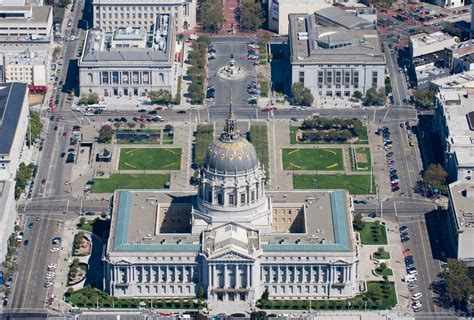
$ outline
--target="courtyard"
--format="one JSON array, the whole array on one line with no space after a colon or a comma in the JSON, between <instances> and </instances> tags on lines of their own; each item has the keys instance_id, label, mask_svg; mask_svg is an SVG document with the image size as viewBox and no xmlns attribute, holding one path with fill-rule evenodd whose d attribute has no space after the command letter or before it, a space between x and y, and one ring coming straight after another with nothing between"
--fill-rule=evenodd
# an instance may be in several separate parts
<instances>
[{"instance_id":1,"label":"courtyard","mask_svg":"<svg viewBox=\"0 0 474 320\"><path fill-rule=\"evenodd\" d=\"M110 178L106 178L94 179L94 183L92 186L91 191L94 193L112 193L118 189L161 189L165 188L165 184L170 181L170 174L111 174Z\"/></svg>"},{"instance_id":2,"label":"courtyard","mask_svg":"<svg viewBox=\"0 0 474 320\"><path fill-rule=\"evenodd\" d=\"M293 185L294 189L344 189L348 190L350 194L356 195L365 194L375 194L375 182L373 176L369 175L364 175L356 174L358 175L334 174L293 174Z\"/></svg>"}]
</instances>

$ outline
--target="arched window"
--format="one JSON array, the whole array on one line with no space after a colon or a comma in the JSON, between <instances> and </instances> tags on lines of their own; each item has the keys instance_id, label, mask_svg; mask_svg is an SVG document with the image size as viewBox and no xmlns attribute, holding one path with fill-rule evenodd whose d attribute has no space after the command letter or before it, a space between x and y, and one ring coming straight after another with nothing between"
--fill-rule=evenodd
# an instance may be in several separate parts
<instances>
[{"instance_id":1,"label":"arched window","mask_svg":"<svg viewBox=\"0 0 474 320\"><path fill-rule=\"evenodd\" d=\"M164 84L164 74L163 73L159 73L159 80L160 84Z\"/></svg>"},{"instance_id":2,"label":"arched window","mask_svg":"<svg viewBox=\"0 0 474 320\"><path fill-rule=\"evenodd\" d=\"M93 82L93 74L92 73L88 73L87 75L88 79L88 81L91 85Z\"/></svg>"}]
</instances>

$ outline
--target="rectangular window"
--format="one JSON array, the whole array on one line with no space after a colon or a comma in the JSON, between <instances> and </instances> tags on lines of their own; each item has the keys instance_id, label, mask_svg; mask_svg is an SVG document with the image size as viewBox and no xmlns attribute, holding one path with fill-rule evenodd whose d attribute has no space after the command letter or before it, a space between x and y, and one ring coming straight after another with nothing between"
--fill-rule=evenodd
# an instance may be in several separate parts
<instances>
[{"instance_id":1,"label":"rectangular window","mask_svg":"<svg viewBox=\"0 0 474 320\"><path fill-rule=\"evenodd\" d=\"M253 189L251 192L251 200L252 202L255 201L255 192Z\"/></svg>"},{"instance_id":2,"label":"rectangular window","mask_svg":"<svg viewBox=\"0 0 474 320\"><path fill-rule=\"evenodd\" d=\"M241 193L240 196L240 202L241 204L245 204L246 200L245 202L245 193Z\"/></svg>"},{"instance_id":3,"label":"rectangular window","mask_svg":"<svg viewBox=\"0 0 474 320\"><path fill-rule=\"evenodd\" d=\"M109 84L109 73L107 72L102 72L101 83L102 84Z\"/></svg>"},{"instance_id":4,"label":"rectangular window","mask_svg":"<svg viewBox=\"0 0 474 320\"><path fill-rule=\"evenodd\" d=\"M132 75L132 84L138 84L139 82L139 72L133 72Z\"/></svg>"},{"instance_id":5,"label":"rectangular window","mask_svg":"<svg viewBox=\"0 0 474 320\"><path fill-rule=\"evenodd\" d=\"M328 84L332 84L332 71L326 71L326 83Z\"/></svg>"},{"instance_id":6,"label":"rectangular window","mask_svg":"<svg viewBox=\"0 0 474 320\"><path fill-rule=\"evenodd\" d=\"M220 193L217 194L218 205L223 205L223 195Z\"/></svg>"},{"instance_id":7,"label":"rectangular window","mask_svg":"<svg viewBox=\"0 0 474 320\"><path fill-rule=\"evenodd\" d=\"M324 73L322 71L318 71L318 84L323 84L324 80Z\"/></svg>"},{"instance_id":8,"label":"rectangular window","mask_svg":"<svg viewBox=\"0 0 474 320\"><path fill-rule=\"evenodd\" d=\"M340 71L336 71L335 76L336 74L335 79L336 84L340 84L342 79L342 72Z\"/></svg>"},{"instance_id":9,"label":"rectangular window","mask_svg":"<svg viewBox=\"0 0 474 320\"><path fill-rule=\"evenodd\" d=\"M377 71L373 71L372 74L372 87L376 88L377 87L378 79L378 73Z\"/></svg>"},{"instance_id":10,"label":"rectangular window","mask_svg":"<svg viewBox=\"0 0 474 320\"><path fill-rule=\"evenodd\" d=\"M142 78L143 84L144 84L148 85L150 81L149 71L144 71L142 77L143 75L143 80Z\"/></svg>"},{"instance_id":11,"label":"rectangular window","mask_svg":"<svg viewBox=\"0 0 474 320\"><path fill-rule=\"evenodd\" d=\"M235 205L234 196L235 195L231 194L229 196L229 205Z\"/></svg>"},{"instance_id":12,"label":"rectangular window","mask_svg":"<svg viewBox=\"0 0 474 320\"><path fill-rule=\"evenodd\" d=\"M126 72L122 72L122 84L130 84L130 76L128 71L124 71Z\"/></svg>"},{"instance_id":13,"label":"rectangular window","mask_svg":"<svg viewBox=\"0 0 474 320\"><path fill-rule=\"evenodd\" d=\"M359 71L354 71L353 76L353 84L355 88L358 88L359 84Z\"/></svg>"},{"instance_id":14,"label":"rectangular window","mask_svg":"<svg viewBox=\"0 0 474 320\"><path fill-rule=\"evenodd\" d=\"M119 84L119 76L118 72L114 71L116 72L112 72L112 84Z\"/></svg>"},{"instance_id":15,"label":"rectangular window","mask_svg":"<svg viewBox=\"0 0 474 320\"><path fill-rule=\"evenodd\" d=\"M304 84L305 76L304 72L302 71L300 71L299 74L299 82L303 84Z\"/></svg>"}]
</instances>

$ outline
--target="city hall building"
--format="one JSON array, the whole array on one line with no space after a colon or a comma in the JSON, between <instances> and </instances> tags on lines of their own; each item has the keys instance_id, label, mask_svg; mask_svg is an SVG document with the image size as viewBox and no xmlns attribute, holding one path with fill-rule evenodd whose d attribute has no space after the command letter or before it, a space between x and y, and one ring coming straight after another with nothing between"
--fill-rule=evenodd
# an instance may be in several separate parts
<instances>
[{"instance_id":1,"label":"city hall building","mask_svg":"<svg viewBox=\"0 0 474 320\"><path fill-rule=\"evenodd\" d=\"M359 257L351 225L351 202L347 191L288 191L266 192L265 187L265 176L253 145L239 133L235 116L231 110L226 120L225 127L219 139L210 145L200 171L198 193L148 190L117 190L114 195L110 236L103 256L105 272L104 287L112 296L157 297L195 297L198 292L205 292L209 309L225 308L230 303L244 310L251 309L267 289L270 299L336 299L350 298L365 290L365 283L359 279Z\"/></svg>"}]
</instances>

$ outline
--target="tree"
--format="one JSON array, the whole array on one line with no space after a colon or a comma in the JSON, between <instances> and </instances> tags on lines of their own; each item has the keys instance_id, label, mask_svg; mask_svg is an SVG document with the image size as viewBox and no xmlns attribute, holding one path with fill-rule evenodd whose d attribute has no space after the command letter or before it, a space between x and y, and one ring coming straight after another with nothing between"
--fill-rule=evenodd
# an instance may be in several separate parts
<instances>
[{"instance_id":1,"label":"tree","mask_svg":"<svg viewBox=\"0 0 474 320\"><path fill-rule=\"evenodd\" d=\"M268 288L265 288L264 292L262 294L260 301L268 301L269 297L269 293Z\"/></svg>"},{"instance_id":2,"label":"tree","mask_svg":"<svg viewBox=\"0 0 474 320\"><path fill-rule=\"evenodd\" d=\"M203 287L204 286L199 286L198 292L197 294L197 298L200 299L204 299L205 297L205 291Z\"/></svg>"},{"instance_id":3,"label":"tree","mask_svg":"<svg viewBox=\"0 0 474 320\"><path fill-rule=\"evenodd\" d=\"M415 104L418 108L425 109L429 109L434 107L434 104L435 92L418 89L413 91L413 97Z\"/></svg>"},{"instance_id":4,"label":"tree","mask_svg":"<svg viewBox=\"0 0 474 320\"><path fill-rule=\"evenodd\" d=\"M205 0L201 2L201 18L202 30L210 32L217 32L221 27L224 22L223 5L223 0Z\"/></svg>"},{"instance_id":5,"label":"tree","mask_svg":"<svg viewBox=\"0 0 474 320\"><path fill-rule=\"evenodd\" d=\"M86 218L85 217L81 217L79 221L79 222L81 225L81 226L85 224L86 220Z\"/></svg>"},{"instance_id":6,"label":"tree","mask_svg":"<svg viewBox=\"0 0 474 320\"><path fill-rule=\"evenodd\" d=\"M101 218L105 219L107 217L107 213L105 212L101 212L100 217L101 215Z\"/></svg>"},{"instance_id":7,"label":"tree","mask_svg":"<svg viewBox=\"0 0 474 320\"><path fill-rule=\"evenodd\" d=\"M173 98L171 92L167 91L169 90L160 89L157 91L149 91L148 96L150 99L152 104L169 104Z\"/></svg>"},{"instance_id":8,"label":"tree","mask_svg":"<svg viewBox=\"0 0 474 320\"><path fill-rule=\"evenodd\" d=\"M132 129L137 125L133 122L127 122L127 127L130 129Z\"/></svg>"},{"instance_id":9,"label":"tree","mask_svg":"<svg viewBox=\"0 0 474 320\"><path fill-rule=\"evenodd\" d=\"M260 28L264 21L263 10L260 1L256 0L242 0L240 7L241 11L240 22L242 28L251 31L255 31Z\"/></svg>"},{"instance_id":10,"label":"tree","mask_svg":"<svg viewBox=\"0 0 474 320\"><path fill-rule=\"evenodd\" d=\"M353 226L355 230L362 230L365 225L365 222L363 221L363 217L361 213L357 213L354 217L353 222Z\"/></svg>"},{"instance_id":11,"label":"tree","mask_svg":"<svg viewBox=\"0 0 474 320\"><path fill-rule=\"evenodd\" d=\"M362 99L363 95L362 92L358 91L354 91L353 95L352 96L353 98L358 100Z\"/></svg>"},{"instance_id":12,"label":"tree","mask_svg":"<svg viewBox=\"0 0 474 320\"><path fill-rule=\"evenodd\" d=\"M266 45L267 44L270 42L271 38L271 37L270 33L265 32L261 37L261 42Z\"/></svg>"},{"instance_id":13,"label":"tree","mask_svg":"<svg viewBox=\"0 0 474 320\"><path fill-rule=\"evenodd\" d=\"M305 88L303 84L299 82L297 82L292 85L292 90L291 88L293 98L293 102L295 105L302 106L311 106L314 100L314 98L311 92L308 88Z\"/></svg>"},{"instance_id":14,"label":"tree","mask_svg":"<svg viewBox=\"0 0 474 320\"><path fill-rule=\"evenodd\" d=\"M427 187L433 189L437 189L441 192L445 192L447 191L446 184L446 179L448 175L446 171L444 169L440 164L431 164L425 171L423 175L424 183Z\"/></svg>"},{"instance_id":15,"label":"tree","mask_svg":"<svg viewBox=\"0 0 474 320\"><path fill-rule=\"evenodd\" d=\"M385 91L387 94L392 92L391 80L389 76L388 76L386 77L385 78Z\"/></svg>"},{"instance_id":16,"label":"tree","mask_svg":"<svg viewBox=\"0 0 474 320\"><path fill-rule=\"evenodd\" d=\"M268 318L265 311L253 311L250 316L250 320L267 320Z\"/></svg>"},{"instance_id":17,"label":"tree","mask_svg":"<svg viewBox=\"0 0 474 320\"><path fill-rule=\"evenodd\" d=\"M384 104L385 102L386 95L385 94L385 89L381 88L377 91L376 89L372 87L373 88L368 89L366 93L365 105L370 106L380 106Z\"/></svg>"},{"instance_id":18,"label":"tree","mask_svg":"<svg viewBox=\"0 0 474 320\"><path fill-rule=\"evenodd\" d=\"M61 51L61 48L58 46L56 46L53 51L52 53L52 57L53 61L56 61L57 60L59 55Z\"/></svg>"},{"instance_id":19,"label":"tree","mask_svg":"<svg viewBox=\"0 0 474 320\"><path fill-rule=\"evenodd\" d=\"M467 266L462 262L455 259L448 259L448 268L442 272L442 277L446 282L446 288L449 295L453 302L457 307L457 308L466 307L467 305L470 294L473 289L473 284L471 279L470 279Z\"/></svg>"},{"instance_id":20,"label":"tree","mask_svg":"<svg viewBox=\"0 0 474 320\"><path fill-rule=\"evenodd\" d=\"M119 129L121 126L121 122L114 122L113 125L117 131L118 129L119 131Z\"/></svg>"},{"instance_id":21,"label":"tree","mask_svg":"<svg viewBox=\"0 0 474 320\"><path fill-rule=\"evenodd\" d=\"M110 143L111 140L113 136L113 129L108 125L103 125L99 131L99 135L98 142L101 143Z\"/></svg>"}]
</instances>

